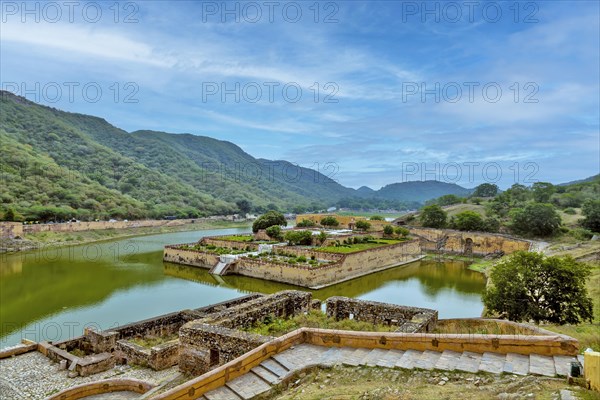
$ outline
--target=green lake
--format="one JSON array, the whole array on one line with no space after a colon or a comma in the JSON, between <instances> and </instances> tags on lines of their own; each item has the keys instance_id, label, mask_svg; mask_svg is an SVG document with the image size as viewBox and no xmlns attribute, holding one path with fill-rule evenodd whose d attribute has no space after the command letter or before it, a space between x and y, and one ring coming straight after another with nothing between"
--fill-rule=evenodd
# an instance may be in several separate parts
<instances>
[{"instance_id":1,"label":"green lake","mask_svg":"<svg viewBox=\"0 0 600 400\"><path fill-rule=\"evenodd\" d=\"M196 242L202 236L248 232L248 228L237 228L152 235L77 246L54 248L25 253L0 256L0 348L16 344L23 338L34 340L57 340L80 335L86 326L104 329L178 310L195 308L237 297L252 292L271 293L286 289L308 290L288 285L239 276L213 276L203 269L162 262L162 248L167 244ZM420 261L345 282L324 289L312 291L314 298L324 299L336 295L414 306L438 309L440 318L479 317L483 308L480 295L485 287L485 279L482 274L469 270L464 262L450 262Z\"/></svg>"}]
</instances>

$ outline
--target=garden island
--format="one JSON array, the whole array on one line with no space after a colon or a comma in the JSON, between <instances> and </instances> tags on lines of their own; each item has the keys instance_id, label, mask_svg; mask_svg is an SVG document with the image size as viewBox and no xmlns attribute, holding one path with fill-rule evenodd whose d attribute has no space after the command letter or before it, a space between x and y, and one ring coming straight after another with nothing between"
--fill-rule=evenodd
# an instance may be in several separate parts
<instances>
[{"instance_id":1,"label":"garden island","mask_svg":"<svg viewBox=\"0 0 600 400\"><path fill-rule=\"evenodd\" d=\"M164 250L164 261L206 268L214 275L235 274L286 283L313 289L317 289L368 274L416 261L424 257L427 251L452 254L485 256L510 254L516 251L528 251L532 245L529 241L496 234L398 226L383 219L369 220L365 217L316 214L297 215L295 228L282 230L287 223L283 215L271 210L256 220L253 225L253 234L205 237L196 243L181 244L166 246Z\"/></svg>"}]
</instances>

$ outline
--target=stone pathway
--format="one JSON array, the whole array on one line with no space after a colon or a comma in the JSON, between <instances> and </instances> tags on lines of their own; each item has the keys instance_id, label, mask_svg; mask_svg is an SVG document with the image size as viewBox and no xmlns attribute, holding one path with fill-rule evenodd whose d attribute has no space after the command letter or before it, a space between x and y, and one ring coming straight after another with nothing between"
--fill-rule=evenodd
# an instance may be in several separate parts
<instances>
[{"instance_id":1,"label":"stone pathway","mask_svg":"<svg viewBox=\"0 0 600 400\"><path fill-rule=\"evenodd\" d=\"M435 370L455 370L474 373L481 371L494 374L509 373L520 375L539 375L553 377L557 375L566 376L570 368L570 362L579 360L583 364L582 357L556 356L552 357L537 355L526 356L517 354L479 353L466 352L460 353L452 351L437 352L433 351L367 349L363 348L331 348L306 344L301 344L267 359L248 373L228 382L223 386L200 397L199 400L246 400L269 391L273 387L296 372L311 366L331 367L337 364L352 366L373 366L392 368Z\"/></svg>"}]
</instances>

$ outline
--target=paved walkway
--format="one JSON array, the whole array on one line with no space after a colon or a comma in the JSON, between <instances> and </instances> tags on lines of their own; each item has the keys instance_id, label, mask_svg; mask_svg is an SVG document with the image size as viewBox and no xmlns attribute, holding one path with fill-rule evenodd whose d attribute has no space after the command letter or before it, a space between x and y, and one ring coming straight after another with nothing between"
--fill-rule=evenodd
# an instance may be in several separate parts
<instances>
[{"instance_id":1,"label":"paved walkway","mask_svg":"<svg viewBox=\"0 0 600 400\"><path fill-rule=\"evenodd\" d=\"M367 349L361 348L333 348L302 344L269 358L249 372L200 397L201 400L235 400L250 399L269 390L290 375L307 367L316 366L330 367L336 364L342 364L350 366L374 366L392 368L435 370L454 370L474 373L482 371L495 374L508 373L521 375L566 376L570 369L570 362L578 360L576 357L562 356L521 355L517 354L479 353L465 352L461 353L450 351L439 352L431 351ZM580 355L579 361L583 364L583 357Z\"/></svg>"}]
</instances>

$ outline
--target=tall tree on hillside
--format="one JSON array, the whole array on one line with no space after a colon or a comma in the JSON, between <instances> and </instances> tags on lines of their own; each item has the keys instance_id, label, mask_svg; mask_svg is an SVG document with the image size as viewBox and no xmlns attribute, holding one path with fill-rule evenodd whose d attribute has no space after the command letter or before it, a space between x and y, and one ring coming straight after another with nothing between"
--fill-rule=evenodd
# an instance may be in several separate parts
<instances>
[{"instance_id":1,"label":"tall tree on hillside","mask_svg":"<svg viewBox=\"0 0 600 400\"><path fill-rule=\"evenodd\" d=\"M241 199L243 200L238 200L236 203L237 206L240 211L245 214L250 212L252 208L252 203L249 201L245 199Z\"/></svg>"},{"instance_id":2,"label":"tall tree on hillside","mask_svg":"<svg viewBox=\"0 0 600 400\"><path fill-rule=\"evenodd\" d=\"M474 193L473 191L472 197L491 197L495 196L498 192L498 186L494 184L487 183L483 183L475 188Z\"/></svg>"},{"instance_id":3,"label":"tall tree on hillside","mask_svg":"<svg viewBox=\"0 0 600 400\"><path fill-rule=\"evenodd\" d=\"M583 205L582 209L582 213L585 217L582 222L582 225L588 229L594 232L600 232L600 200L590 200L592 199L586 201Z\"/></svg>"},{"instance_id":4,"label":"tall tree on hillside","mask_svg":"<svg viewBox=\"0 0 600 400\"><path fill-rule=\"evenodd\" d=\"M561 218L556 212L553 206L549 204L531 203L522 208L513 209L510 214L511 216L511 229L518 234L538 236L549 236L557 232L561 223Z\"/></svg>"},{"instance_id":5,"label":"tall tree on hillside","mask_svg":"<svg viewBox=\"0 0 600 400\"><path fill-rule=\"evenodd\" d=\"M541 203L548 203L552 195L555 191L554 185L548 182L535 182L532 186L532 190L534 201Z\"/></svg>"},{"instance_id":6,"label":"tall tree on hillside","mask_svg":"<svg viewBox=\"0 0 600 400\"><path fill-rule=\"evenodd\" d=\"M438 228L442 228L446 226L447 218L447 213L438 205L430 205L423 207L420 213L420 218L421 224L425 227Z\"/></svg>"}]
</instances>

